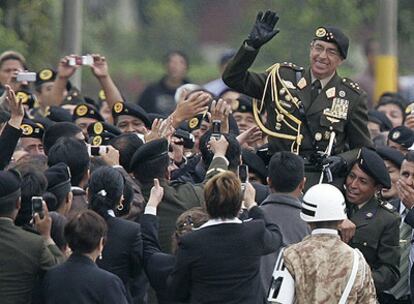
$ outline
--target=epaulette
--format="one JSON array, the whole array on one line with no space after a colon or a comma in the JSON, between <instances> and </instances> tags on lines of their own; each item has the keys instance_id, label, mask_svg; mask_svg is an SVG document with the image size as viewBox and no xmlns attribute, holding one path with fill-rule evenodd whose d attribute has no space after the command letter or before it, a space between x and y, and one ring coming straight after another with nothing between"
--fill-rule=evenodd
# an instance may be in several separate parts
<instances>
[{"instance_id":1,"label":"epaulette","mask_svg":"<svg viewBox=\"0 0 414 304\"><path fill-rule=\"evenodd\" d=\"M280 63L280 66L283 67L287 67L293 69L297 71L303 71L304 69L304 68L293 63L288 62L287 62Z\"/></svg>"},{"instance_id":2,"label":"epaulette","mask_svg":"<svg viewBox=\"0 0 414 304\"><path fill-rule=\"evenodd\" d=\"M395 207L393 205L386 201L380 201L379 205L386 210L392 213L395 213L397 211Z\"/></svg>"},{"instance_id":3,"label":"epaulette","mask_svg":"<svg viewBox=\"0 0 414 304\"><path fill-rule=\"evenodd\" d=\"M342 79L342 83L346 86L353 90L354 91L359 95L360 95L364 92L363 91L360 87L358 83L346 77Z\"/></svg>"}]
</instances>

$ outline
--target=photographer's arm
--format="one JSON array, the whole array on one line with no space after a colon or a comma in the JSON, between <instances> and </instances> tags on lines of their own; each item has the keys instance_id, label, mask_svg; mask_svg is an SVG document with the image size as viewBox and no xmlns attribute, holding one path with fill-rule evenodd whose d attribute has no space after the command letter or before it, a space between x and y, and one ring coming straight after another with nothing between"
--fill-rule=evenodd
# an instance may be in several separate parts
<instances>
[{"instance_id":1,"label":"photographer's arm","mask_svg":"<svg viewBox=\"0 0 414 304\"><path fill-rule=\"evenodd\" d=\"M70 56L66 56L60 60L58 67L57 75L53 85L51 95L48 99L42 100L42 107L51 106L60 106L65 98L65 93L68 81L71 76L75 73L78 66L70 66L69 63Z\"/></svg>"},{"instance_id":2,"label":"photographer's arm","mask_svg":"<svg viewBox=\"0 0 414 304\"><path fill-rule=\"evenodd\" d=\"M113 81L109 73L107 59L99 54L92 54L94 62L91 66L92 72L99 82L106 95L106 101L111 110L115 102L123 101L123 98L119 90Z\"/></svg>"}]
</instances>

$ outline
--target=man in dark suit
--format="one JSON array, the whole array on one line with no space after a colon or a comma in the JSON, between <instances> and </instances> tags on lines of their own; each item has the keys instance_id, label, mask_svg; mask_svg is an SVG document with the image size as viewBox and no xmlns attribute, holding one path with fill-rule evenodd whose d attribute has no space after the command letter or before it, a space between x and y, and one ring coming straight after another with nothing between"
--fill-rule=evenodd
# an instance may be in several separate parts
<instances>
[{"instance_id":1,"label":"man in dark suit","mask_svg":"<svg viewBox=\"0 0 414 304\"><path fill-rule=\"evenodd\" d=\"M400 217L391 204L379 200L376 195L383 187L389 188L391 183L390 178L384 163L380 156L376 152L362 147L359 157L352 167L346 178L345 185L345 194L347 206L347 211L349 220L345 220L347 223L352 222L356 228L355 232L348 244L354 248L358 248L363 254L371 268L376 290L378 294L394 286L400 278L399 266L400 260L399 233ZM341 228L341 238L346 238Z\"/></svg>"},{"instance_id":2,"label":"man in dark suit","mask_svg":"<svg viewBox=\"0 0 414 304\"><path fill-rule=\"evenodd\" d=\"M372 145L367 127L366 95L355 82L337 75L336 71L346 58L348 53L349 39L340 29L332 27L320 27L316 29L310 48L310 68L306 70L291 63L275 64L264 73L254 73L248 71L261 47L280 31L274 28L279 18L275 12L267 11L264 15L260 12L250 34L224 72L223 80L231 88L262 101L254 105L256 120L263 132L269 135L269 148L271 153L278 151L290 151L305 157L305 169L309 187L318 182L321 171L321 163L328 164L332 174L341 176L349 163L356 158L358 148ZM326 161L320 158L320 153L326 152L330 141L335 142L330 156ZM263 109L268 114L266 123L261 122L259 115Z\"/></svg>"},{"instance_id":3,"label":"man in dark suit","mask_svg":"<svg viewBox=\"0 0 414 304\"><path fill-rule=\"evenodd\" d=\"M1 303L7 304L26 303L30 303L32 291L36 279L41 273L64 259L63 255L50 237L51 221L47 211L46 205L43 201L44 215L35 214L34 218L35 226L40 235L26 231L15 225L14 221L20 208L20 188L21 182L19 174L15 171L0 171L0 283L0 295Z\"/></svg>"},{"instance_id":4,"label":"man in dark suit","mask_svg":"<svg viewBox=\"0 0 414 304\"><path fill-rule=\"evenodd\" d=\"M293 153L284 151L275 153L270 160L268 182L271 192L268 197L264 200L260 206L269 222L278 225L283 238L284 245L288 245L300 242L306 236L310 234L310 229L307 223L300 218L301 205L300 198L305 185L306 180L304 177L304 167L302 159ZM262 257L261 263L261 277L265 292L267 293L269 289L275 264L278 255L278 251Z\"/></svg>"},{"instance_id":5,"label":"man in dark suit","mask_svg":"<svg viewBox=\"0 0 414 304\"><path fill-rule=\"evenodd\" d=\"M402 228L404 224L408 224L411 229L414 228L414 157L414 151L409 151L405 156L403 162L401 166L400 174L400 178L397 183L397 187L400 200L401 208L405 210L402 216L405 223L401 225L401 230L407 230ZM405 254L406 259L404 260L406 261L401 260L401 265L404 261L405 265L409 267L412 260L413 247L412 234L412 229L410 234L410 230L407 231L407 235L400 238L400 245L410 251ZM410 290L405 289L405 296L409 292L412 296L414 293L414 269L412 266L409 274ZM404 275L407 280L408 275L406 272L401 274Z\"/></svg>"}]
</instances>

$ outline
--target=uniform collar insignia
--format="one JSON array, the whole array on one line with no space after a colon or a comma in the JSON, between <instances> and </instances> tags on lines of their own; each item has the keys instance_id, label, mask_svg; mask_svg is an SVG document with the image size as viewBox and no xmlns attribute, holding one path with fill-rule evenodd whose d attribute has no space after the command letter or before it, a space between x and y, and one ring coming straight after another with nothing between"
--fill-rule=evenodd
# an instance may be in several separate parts
<instances>
[{"instance_id":1,"label":"uniform collar insignia","mask_svg":"<svg viewBox=\"0 0 414 304\"><path fill-rule=\"evenodd\" d=\"M326 91L326 94L327 98L331 98L335 97L336 92L336 88L334 87L330 88Z\"/></svg>"}]
</instances>

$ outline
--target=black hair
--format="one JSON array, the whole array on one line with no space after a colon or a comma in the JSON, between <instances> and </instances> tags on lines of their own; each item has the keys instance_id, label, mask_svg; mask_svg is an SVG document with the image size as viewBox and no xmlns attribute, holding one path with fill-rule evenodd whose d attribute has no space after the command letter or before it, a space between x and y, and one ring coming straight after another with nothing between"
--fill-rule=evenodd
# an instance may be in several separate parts
<instances>
[{"instance_id":1,"label":"black hair","mask_svg":"<svg viewBox=\"0 0 414 304\"><path fill-rule=\"evenodd\" d=\"M114 210L118 203L123 193L124 189L124 179L121 173L115 169L111 167L101 167L96 169L91 176L89 183L88 194L89 208L93 210L99 214L104 218L108 218L108 210Z\"/></svg>"},{"instance_id":2,"label":"black hair","mask_svg":"<svg viewBox=\"0 0 414 304\"><path fill-rule=\"evenodd\" d=\"M413 162L414 164L414 151L408 151L404 157L404 161L405 160L409 162Z\"/></svg>"},{"instance_id":3,"label":"black hair","mask_svg":"<svg viewBox=\"0 0 414 304\"><path fill-rule=\"evenodd\" d=\"M46 176L40 171L39 171L34 167L26 167L24 170L20 171L22 177L21 190L21 207L16 218L15 223L16 225L21 226L29 225L32 218L32 204L31 200L33 196L42 196L46 190L48 184Z\"/></svg>"},{"instance_id":4,"label":"black hair","mask_svg":"<svg viewBox=\"0 0 414 304\"><path fill-rule=\"evenodd\" d=\"M241 149L240 145L236 138L233 134L222 134L226 139L229 144L225 156L229 162L228 170L235 171L240 163ZM206 170L210 165L213 158L214 154L208 147L208 143L210 139L211 135L211 131L207 131L200 139L199 147Z\"/></svg>"},{"instance_id":5,"label":"black hair","mask_svg":"<svg viewBox=\"0 0 414 304\"><path fill-rule=\"evenodd\" d=\"M44 151L47 156L49 154L48 153L50 149L60 138L65 137L74 137L78 134L82 132L82 129L73 123L69 122L58 122L51 126L47 129L46 130L43 136L43 141Z\"/></svg>"},{"instance_id":6,"label":"black hair","mask_svg":"<svg viewBox=\"0 0 414 304\"><path fill-rule=\"evenodd\" d=\"M291 192L296 189L304 177L304 162L302 158L290 152L285 151L281 152L277 152L270 158L268 174L270 180L271 186L275 191L285 193Z\"/></svg>"},{"instance_id":7,"label":"black hair","mask_svg":"<svg viewBox=\"0 0 414 304\"><path fill-rule=\"evenodd\" d=\"M110 144L119 151L120 157L119 161L121 166L129 173L131 172L130 167L130 163L132 158L134 154L143 144L142 140L134 133L124 133L110 140Z\"/></svg>"},{"instance_id":8,"label":"black hair","mask_svg":"<svg viewBox=\"0 0 414 304\"><path fill-rule=\"evenodd\" d=\"M187 55L183 51L179 50L172 50L165 54L163 60L164 64L167 64L171 58L172 56L177 55L181 57L185 60L187 67L189 67L189 59Z\"/></svg>"},{"instance_id":9,"label":"black hair","mask_svg":"<svg viewBox=\"0 0 414 304\"><path fill-rule=\"evenodd\" d=\"M60 139L51 147L49 156L48 157L48 165L51 166L61 162L65 163L70 169L71 177L71 182L72 186L78 186L87 173L90 165L90 160L87 148L85 143L75 138L65 137Z\"/></svg>"}]
</instances>

